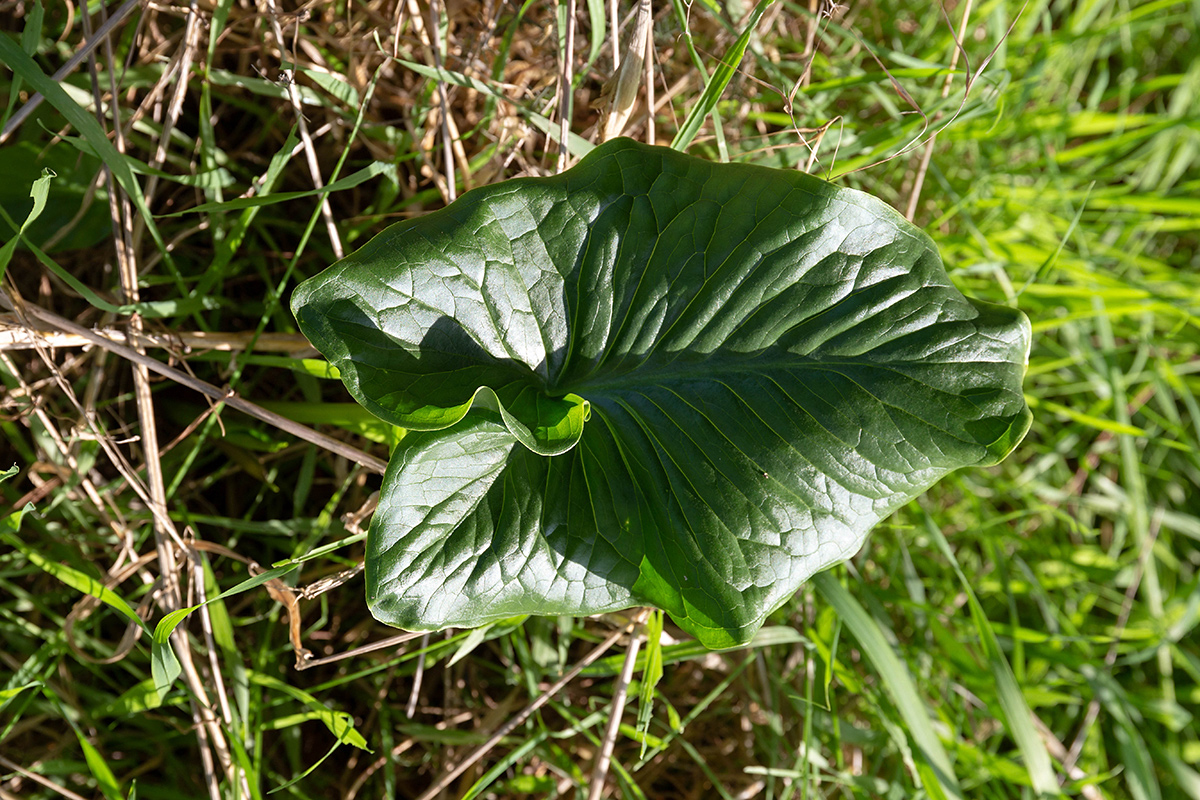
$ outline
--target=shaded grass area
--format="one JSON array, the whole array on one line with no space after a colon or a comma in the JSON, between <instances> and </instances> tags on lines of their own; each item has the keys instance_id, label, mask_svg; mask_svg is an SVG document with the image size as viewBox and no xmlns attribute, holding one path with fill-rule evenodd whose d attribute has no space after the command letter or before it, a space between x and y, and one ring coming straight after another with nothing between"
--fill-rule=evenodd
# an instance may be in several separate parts
<instances>
[{"instance_id":1,"label":"shaded grass area","mask_svg":"<svg viewBox=\"0 0 1200 800\"><path fill-rule=\"evenodd\" d=\"M701 3L654 8L654 125L637 105L624 132L663 143L699 119L690 153L809 170L881 196L930 231L964 292L1024 309L1035 329L1026 389L1036 417L1029 437L1001 467L957 473L878 528L857 559L822 576L777 613L752 648L720 655L664 639L664 671L645 733L627 709L608 778L610 797L1021 797L1056 791L1092 798L1200 797L1200 645L1200 508L1198 279L1200 34L1194 2L1100 3L980 3L970 8L959 55L954 41L966 8L879 3L846 8L778 2L763 9L736 70L718 68L721 55L737 49L749 5ZM625 621L534 619L350 653L394 634L370 620L361 597L361 530L378 477L355 463L209 402L172 381L140 377L128 361L52 333L6 310L0 332L25 348L0 351L2 449L4 521L0 521L0 790L21 797L231 796L416 797ZM297 337L285 303L291 289L392 220L438 207L471 186L558 170L566 6L384 2L304 7L228 2L137 10L0 147L4 241L34 206L28 192L45 166L55 171L42 212L7 265L6 294L148 347L148 354L382 458L397 434L362 414ZM585 797L628 641L624 639L454 782L444 796ZM0 107L7 121L104 21L26 2L1 6L7 32ZM609 34L633 29L600 2L578 3L573 39L570 159L599 139L602 84L613 73ZM183 669L168 693L155 691L170 663L114 606L124 602L155 626L168 608L193 605L285 560L292 571L194 611L171 642ZM292 634L318 658L350 657L295 671ZM926 170L920 158L932 132L938 132ZM707 75L731 84L705 94Z\"/></svg>"}]
</instances>

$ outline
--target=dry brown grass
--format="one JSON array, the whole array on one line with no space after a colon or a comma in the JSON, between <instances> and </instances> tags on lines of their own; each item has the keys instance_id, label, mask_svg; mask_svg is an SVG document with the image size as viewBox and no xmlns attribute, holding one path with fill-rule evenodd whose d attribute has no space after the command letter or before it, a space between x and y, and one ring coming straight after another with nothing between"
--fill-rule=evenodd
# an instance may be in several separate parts
<instances>
[{"instance_id":1,"label":"dry brown grass","mask_svg":"<svg viewBox=\"0 0 1200 800\"><path fill-rule=\"evenodd\" d=\"M344 252L342 222L363 236L395 216L424 213L470 188L514 176L547 174L561 167L558 147L521 112L532 107L556 121L564 104L553 6L533 3L516 23L513 8L497 2L418 3L412 0L291 5L242 1L225 5L228 17L214 25L215 3L156 2L114 10L129 13L96 48L84 47L107 18L82 19L71 2L47 9L45 30L58 32L58 56L42 54L43 69L57 71L74 51L91 53L66 80L89 89L111 143L152 170L195 177L224 164L245 178L222 195L252 196L293 126L300 140L273 191L303 191L324 186L343 155L349 165L381 161L395 163L393 211L380 208L372 185L336 193L322 211L319 239L296 263L297 234L286 223L311 211L311 200L274 204L259 218L271 234L250 239L279 243L256 253L260 269L231 269L216 291L228 310L216 318L184 314L174 321L112 317L21 251L10 269L6 367L21 379L3 405L11 423L44 431L55 449L23 472L31 487L17 502L41 505L59 494L108 528L71 536L113 591L143 596L140 612L151 619L209 596L200 567L211 559L218 578L238 576L238 563L270 558L271 549L247 536L222 536L188 520L197 514L229 519L265 517L252 496L304 456L303 446L262 454L212 441L233 459L224 470L164 476L158 467L166 455L214 423L224 428L228 407L246 402L221 380L243 377L237 391L269 399L291 393L196 358L218 339L223 352L265 351L255 299L294 268L311 272ZM159 250L122 190L101 170L75 223L109 198L113 235L94 249L61 253L66 269L109 303L178 298L175 286L202 278L205 262L219 257L214 230L229 221L208 216L158 217L167 251ZM349 573L336 563L306 569L306 588L278 583L231 601L232 615L282 617L305 673L283 677L304 686L390 657L354 648L387 634L367 618ZM174 724L194 741L200 787L213 799L254 782L229 744L233 686L206 608L172 638L187 689L186 715ZM451 671L437 664L399 691L420 700L416 716L443 730L492 730L516 719L520 698L469 662ZM80 601L65 632L76 658L99 667L135 657L136 630L95 624L94 602ZM611 69L611 47L585 72L586 10L579 9L574 60L580 76L566 127L595 142L604 105L594 103ZM23 793L61 744L62 728L52 719L33 717L8 734L6 747L22 755L3 791ZM312 501L344 492L337 512L368 507L378 460L356 473L352 448L318 441L335 461L331 475L315 482ZM414 789L464 759L465 749L406 737L391 747L396 760L425 749L401 781ZM658 108L673 111L673 99L698 93L698 78L673 45L657 42ZM327 762L324 783L353 798L396 765L354 753ZM215 198L198 188L151 176L141 179L146 203L155 214L173 214ZM394 661L383 681L321 700L354 710L366 730L378 723L371 699L399 690ZM168 365L157 371L197 389L208 379L212 404L188 420L165 410L188 394L150 372L165 349ZM493 91L434 81L398 63L397 57L485 82ZM69 669L52 691L89 718L94 713L72 687ZM566 689L567 707L586 708L597 700L591 679ZM5 29L20 30L32 7L20 1L0 7ZM163 761L118 769L117 781L153 781ZM360 105L329 95L316 73L370 101ZM624 132L647 138L648 115L635 107ZM51 115L31 117L7 133L15 141ZM79 773L54 789L68 796L88 779ZM667 786L677 756L670 756L655 771ZM54 580L42 575L26 589L52 592ZM285 336L267 348L304 349ZM300 762L316 762L323 753L304 747ZM220 326L216 331L178 332L197 323ZM730 34L704 23L719 46ZM361 113L363 135L350 139L356 113ZM26 88L17 99L18 107L37 99ZM584 745L574 757L590 760L596 753ZM60 122L57 135L78 135ZM616 728L604 736L611 753ZM582 658L586 641L570 646ZM600 759L598 789L608 763ZM55 136L42 146L64 147Z\"/></svg>"}]
</instances>

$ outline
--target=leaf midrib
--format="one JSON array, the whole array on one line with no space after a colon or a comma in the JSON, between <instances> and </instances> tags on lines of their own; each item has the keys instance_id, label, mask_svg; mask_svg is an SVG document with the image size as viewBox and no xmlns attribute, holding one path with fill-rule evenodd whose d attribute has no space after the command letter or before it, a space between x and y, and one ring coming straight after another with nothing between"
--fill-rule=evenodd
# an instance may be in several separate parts
<instances>
[{"instance_id":1,"label":"leaf midrib","mask_svg":"<svg viewBox=\"0 0 1200 800\"><path fill-rule=\"evenodd\" d=\"M560 392L578 394L589 399L597 394L604 395L609 392L638 391L657 386L694 380L714 381L733 374L760 375L766 377L778 372L789 372L798 368L828 371L838 373L839 366L873 366L891 371L895 366L884 362L840 358L836 361L824 360L792 354L791 358L775 358L760 361L755 355L731 354L714 363L713 354L694 364L662 368L647 367L646 362L617 376L585 379L568 385L555 385L551 391L556 397ZM734 358L739 356L741 360L754 360L751 364L737 364Z\"/></svg>"}]
</instances>

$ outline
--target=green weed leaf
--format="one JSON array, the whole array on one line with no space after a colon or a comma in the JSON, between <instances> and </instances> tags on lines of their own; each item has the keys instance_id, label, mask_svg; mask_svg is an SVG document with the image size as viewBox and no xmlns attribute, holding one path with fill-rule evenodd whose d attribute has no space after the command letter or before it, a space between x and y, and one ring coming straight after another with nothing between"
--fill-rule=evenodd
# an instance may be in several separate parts
<instances>
[{"instance_id":1,"label":"green weed leaf","mask_svg":"<svg viewBox=\"0 0 1200 800\"><path fill-rule=\"evenodd\" d=\"M58 175L49 169L43 169L41 177L34 181L31 187L29 195L33 201L32 207L24 222L12 237L0 247L0 279L4 276L18 242L28 228L44 211L51 181Z\"/></svg>"},{"instance_id":2,"label":"green weed leaf","mask_svg":"<svg viewBox=\"0 0 1200 800\"><path fill-rule=\"evenodd\" d=\"M810 575L856 553L872 526L956 467L995 464L1017 445L1031 421L1021 390L1030 337L1029 322L1017 311L967 300L949 281L931 240L879 200L796 172L710 162L624 140L613 140L558 177L511 181L471 192L446 209L392 226L357 252L299 287L292 302L301 330L334 364L354 397L383 420L410 429L390 462L369 534L366 570L369 605L380 620L414 630L477 625L520 614L590 614L644 604L656 605L710 648L742 645Z\"/></svg>"}]
</instances>

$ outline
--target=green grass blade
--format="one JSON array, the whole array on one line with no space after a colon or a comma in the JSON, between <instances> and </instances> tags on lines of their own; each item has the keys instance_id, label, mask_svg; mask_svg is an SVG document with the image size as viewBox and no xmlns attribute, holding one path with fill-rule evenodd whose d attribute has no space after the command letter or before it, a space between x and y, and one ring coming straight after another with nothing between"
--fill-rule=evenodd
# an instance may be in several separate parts
<instances>
[{"instance_id":1,"label":"green grass blade","mask_svg":"<svg viewBox=\"0 0 1200 800\"><path fill-rule=\"evenodd\" d=\"M175 656L169 638L181 622L190 614L206 605L220 601L261 585L272 579L280 577L294 570L294 565L265 571L245 580L228 590L206 600L202 603L173 611L163 617L153 630L151 649L151 666L160 705L181 673L181 665Z\"/></svg>"},{"instance_id":2,"label":"green grass blade","mask_svg":"<svg viewBox=\"0 0 1200 800\"><path fill-rule=\"evenodd\" d=\"M41 0L35 0L31 8L26 9L25 22L21 35L21 46L25 53L32 57L36 54L37 46L41 38L44 18L44 8ZM21 96L21 79L19 75L15 75L8 89L9 98L3 114L0 118L0 129L4 128L10 119L18 101Z\"/></svg>"},{"instance_id":3,"label":"green grass blade","mask_svg":"<svg viewBox=\"0 0 1200 800\"><path fill-rule=\"evenodd\" d=\"M518 763L533 750L541 745L550 735L548 731L542 731L536 735L526 738L520 745L509 752L472 784L466 793L462 796L462 800L473 800L484 793L514 765Z\"/></svg>"},{"instance_id":4,"label":"green grass blade","mask_svg":"<svg viewBox=\"0 0 1200 800\"><path fill-rule=\"evenodd\" d=\"M38 687L44 685L41 681L35 681L21 685L0 690L0 711L5 703L25 690Z\"/></svg>"},{"instance_id":5,"label":"green grass blade","mask_svg":"<svg viewBox=\"0 0 1200 800\"><path fill-rule=\"evenodd\" d=\"M64 714L75 733L78 742L83 752L86 763L101 792L107 800L124 800L118 780L102 754L88 739L84 733L69 715Z\"/></svg>"},{"instance_id":6,"label":"green grass blade","mask_svg":"<svg viewBox=\"0 0 1200 800\"><path fill-rule=\"evenodd\" d=\"M180 623L190 614L206 605L220 601L257 587L273 579L279 578L293 571L297 566L289 565L264 571L241 582L229 589L213 597L208 598L202 603L173 611L163 617L156 626L153 635L154 641L159 644L166 644L171 634Z\"/></svg>"},{"instance_id":7,"label":"green grass blade","mask_svg":"<svg viewBox=\"0 0 1200 800\"><path fill-rule=\"evenodd\" d=\"M347 744L368 752L373 752L362 735L354 726L353 717L345 712L334 711L316 697L303 689L293 686L280 679L254 671L248 671L248 677L251 683L270 690L286 694L309 707L312 714L310 718L320 720L337 739L339 744Z\"/></svg>"},{"instance_id":8,"label":"green grass blade","mask_svg":"<svg viewBox=\"0 0 1200 800\"><path fill-rule=\"evenodd\" d=\"M1184 795L1192 800L1200 800L1200 773L1181 759L1168 752L1159 752L1155 754L1167 768L1174 779L1177 786Z\"/></svg>"},{"instance_id":9,"label":"green grass blade","mask_svg":"<svg viewBox=\"0 0 1200 800\"><path fill-rule=\"evenodd\" d=\"M116 180L126 192L143 218L146 229L156 244L164 262L174 271L171 255L148 207L140 187L125 157L114 147L95 118L73 100L57 82L43 73L38 64L7 36L0 36L0 60L38 92L79 131L110 170Z\"/></svg>"},{"instance_id":10,"label":"green grass blade","mask_svg":"<svg viewBox=\"0 0 1200 800\"><path fill-rule=\"evenodd\" d=\"M125 315L138 310L139 305L117 305L110 303L102 298L68 271L59 265L36 245L26 240L26 246L40 263L96 308L114 314ZM3 258L7 261L21 236L20 231L23 226L17 226L4 208L0 205L0 216L13 230L18 232L5 246L7 253Z\"/></svg>"},{"instance_id":11,"label":"green grass blade","mask_svg":"<svg viewBox=\"0 0 1200 800\"><path fill-rule=\"evenodd\" d=\"M0 541L4 541L20 552L32 563L61 582L74 589L95 598L116 611L129 622L146 630L147 628L134 609L118 594L106 586L101 580L66 565L50 560L12 534L6 532L0 535Z\"/></svg>"},{"instance_id":12,"label":"green grass blade","mask_svg":"<svg viewBox=\"0 0 1200 800\"><path fill-rule=\"evenodd\" d=\"M702 58L696 48L688 23L690 6L686 9L682 0L671 0L676 19L680 27L682 37L687 48L693 64L705 83L706 89L711 80ZM726 141L719 111L714 104L711 113L719 156L721 161L729 161L729 156Z\"/></svg>"},{"instance_id":13,"label":"green grass blade","mask_svg":"<svg viewBox=\"0 0 1200 800\"><path fill-rule=\"evenodd\" d=\"M756 27L763 14L774 0L760 0L751 14L741 34L725 54L710 78L703 93L691 110L671 143L671 148L680 151L686 150L697 134L703 121L713 110L740 65Z\"/></svg>"},{"instance_id":14,"label":"green grass blade","mask_svg":"<svg viewBox=\"0 0 1200 800\"><path fill-rule=\"evenodd\" d=\"M645 651L646 659L639 690L639 701L636 730L641 736L641 749L639 757L644 757L647 747L647 738L653 705L655 690L664 674L661 636L663 629L663 611L656 610L650 614L645 629L646 642Z\"/></svg>"},{"instance_id":15,"label":"green grass blade","mask_svg":"<svg viewBox=\"0 0 1200 800\"><path fill-rule=\"evenodd\" d=\"M587 6L590 28L590 42L587 60L588 64L594 63L603 47L607 28L605 0L587 0Z\"/></svg>"},{"instance_id":16,"label":"green grass blade","mask_svg":"<svg viewBox=\"0 0 1200 800\"><path fill-rule=\"evenodd\" d=\"M862 606L829 571L815 575L812 581L825 600L833 606L874 666L906 725L917 751L916 765L928 792L938 800L964 797L946 751L933 729L926 706L918 694L912 676L888 643L879 627Z\"/></svg>"},{"instance_id":17,"label":"green grass blade","mask_svg":"<svg viewBox=\"0 0 1200 800\"><path fill-rule=\"evenodd\" d=\"M192 296L208 296L225 277L229 265L233 260L260 210L258 206L247 207L218 242L216 252L211 267L197 284ZM274 189L291 157L293 150L300 142L297 132L297 128L293 125L282 145L272 157L257 189L256 196L263 198L271 197Z\"/></svg>"},{"instance_id":18,"label":"green grass blade","mask_svg":"<svg viewBox=\"0 0 1200 800\"><path fill-rule=\"evenodd\" d=\"M1060 792L1049 754L1033 723L1033 715L1018 684L1012 669L999 645L991 625L972 587L940 529L927 512L924 516L925 527L954 570L967 597L971 616L977 631L995 683L998 702L1006 725L1024 759L1032 786L1039 796L1058 796Z\"/></svg>"},{"instance_id":19,"label":"green grass blade","mask_svg":"<svg viewBox=\"0 0 1200 800\"><path fill-rule=\"evenodd\" d=\"M192 213L225 212L270 205L311 196L323 195L355 187L394 168L392 163L376 161L350 175L319 188L305 191L285 192L236 198L228 201L205 203L163 216L164 218L181 216Z\"/></svg>"},{"instance_id":20,"label":"green grass blade","mask_svg":"<svg viewBox=\"0 0 1200 800\"><path fill-rule=\"evenodd\" d=\"M154 683L155 697L153 701L156 707L162 704L176 681L182 673L182 667L171 646L168 638L161 641L156 638L151 643L151 672Z\"/></svg>"}]
</instances>

